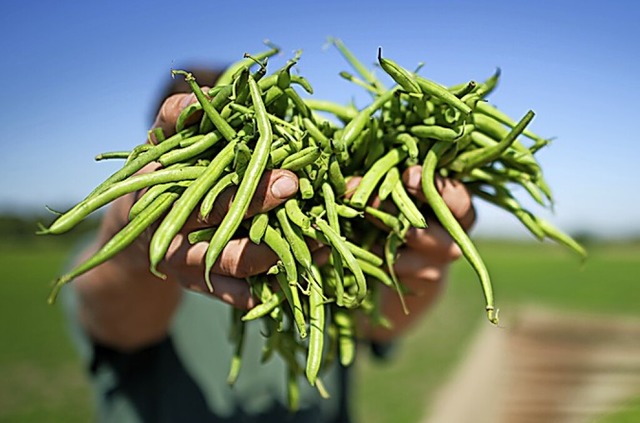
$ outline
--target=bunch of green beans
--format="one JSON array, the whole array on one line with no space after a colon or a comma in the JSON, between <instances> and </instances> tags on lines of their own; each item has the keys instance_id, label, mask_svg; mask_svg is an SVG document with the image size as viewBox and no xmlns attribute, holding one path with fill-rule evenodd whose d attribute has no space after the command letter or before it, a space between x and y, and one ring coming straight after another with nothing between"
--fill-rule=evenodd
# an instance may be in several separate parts
<instances>
[{"instance_id":1,"label":"bunch of green beans","mask_svg":"<svg viewBox=\"0 0 640 423\"><path fill-rule=\"evenodd\" d=\"M396 291L402 301L404 290L394 271L395 258L409 228L427 228L424 212L428 209L451 235L479 277L489 321L499 323L489 273L474 244L452 214L436 188L435 179L438 175L463 181L474 195L513 214L537 238L558 241L585 257L585 250L567 235L524 208L511 191L519 185L542 207L550 207L554 200L534 154L549 142L526 129L534 115L530 110L517 122L485 102L498 83L499 71L484 82L470 81L448 88L404 68L378 52L378 65L395 83L389 89L338 40L332 42L357 73L341 72L342 76L370 92L372 102L362 109L309 98L313 91L307 79L291 72L300 58L299 54L268 75L265 61L280 51L274 47L231 65L214 87L204 92L190 72L173 70L173 75L184 77L199 101L184 109L177 121L176 134L165 139L161 131L153 130L157 144L145 143L127 152L104 153L96 159L125 158L124 165L81 201L40 232L58 235L70 230L89 214L127 193L147 189L131 209L129 223L89 259L56 280L49 300L53 302L61 286L121 252L153 224L157 224L149 246L150 271L164 279L158 268L175 236L194 212L206 218L221 191L235 186L236 193L229 210L219 225L190 233L190 243L208 242L204 279L211 291L210 270L231 238L247 235L253 243L268 245L280 259L267 273L247 278L253 294L261 303L244 314L234 309L231 341L236 345L228 381L233 384L240 372L245 322L261 320L267 339L264 352L265 361L277 352L288 365L290 407L297 408L297 378L302 374L326 396L320 375L336 358L345 366L354 360L357 336L356 315L361 312L378 325L390 325L379 309L379 292L385 286ZM269 169L287 169L298 174L299 193L274 210L243 219L262 175ZM427 204L421 204L407 193L400 178L404 169L417 164L422 165L422 188ZM330 248L329 261L320 267L313 260L307 241L308 237ZM394 207L395 212L369 205L374 195ZM161 169L145 174L136 173L149 163L160 163ZM347 192L347 179L357 176L363 178L353 191ZM373 229L367 218L377 218L387 229ZM202 110L201 121L187 127L191 115ZM298 89L308 92L304 98Z\"/></svg>"}]
</instances>

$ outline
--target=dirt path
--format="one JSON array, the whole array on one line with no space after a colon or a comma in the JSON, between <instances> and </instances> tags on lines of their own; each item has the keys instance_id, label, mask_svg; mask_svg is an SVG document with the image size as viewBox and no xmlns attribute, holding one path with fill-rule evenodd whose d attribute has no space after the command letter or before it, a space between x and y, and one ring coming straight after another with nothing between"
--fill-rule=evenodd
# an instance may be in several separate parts
<instances>
[{"instance_id":1,"label":"dirt path","mask_svg":"<svg viewBox=\"0 0 640 423\"><path fill-rule=\"evenodd\" d=\"M540 423L571 423L594 422L597 417L616 410L627 400L640 395L640 321L627 318L569 314L532 309L524 312L513 322L507 323L506 328L483 327L472 345L466 360L462 363L448 385L442 391L434 407L434 412L422 423Z\"/></svg>"}]
</instances>

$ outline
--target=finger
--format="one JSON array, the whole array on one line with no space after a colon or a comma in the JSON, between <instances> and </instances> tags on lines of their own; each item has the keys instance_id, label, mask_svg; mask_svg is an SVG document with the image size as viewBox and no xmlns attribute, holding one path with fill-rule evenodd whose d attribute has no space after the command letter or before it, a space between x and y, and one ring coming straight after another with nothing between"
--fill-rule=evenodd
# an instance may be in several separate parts
<instances>
[{"instance_id":1,"label":"finger","mask_svg":"<svg viewBox=\"0 0 640 423\"><path fill-rule=\"evenodd\" d=\"M174 135L176 122L182 110L190 104L197 102L197 100L194 94L182 93L172 95L165 100L160 108L152 128L161 128L166 136ZM201 115L200 113L195 113L187 119L187 125L196 123L200 119Z\"/></svg>"},{"instance_id":2,"label":"finger","mask_svg":"<svg viewBox=\"0 0 640 423\"><path fill-rule=\"evenodd\" d=\"M421 278L407 276L409 277L403 277L403 285L408 291L405 296L405 300L410 310L411 310L411 303L413 298L417 298L422 309L429 309L441 294L445 285L445 278L436 281L429 279L426 280Z\"/></svg>"},{"instance_id":3,"label":"finger","mask_svg":"<svg viewBox=\"0 0 640 423\"><path fill-rule=\"evenodd\" d=\"M423 229L415 228L411 228L406 232L405 241L407 246L417 251L421 254L428 257L432 260L439 263L446 263L451 262L457 259L461 256L461 251L459 247L444 228L436 222L428 222L428 227Z\"/></svg>"},{"instance_id":4,"label":"finger","mask_svg":"<svg viewBox=\"0 0 640 423\"><path fill-rule=\"evenodd\" d=\"M396 273L400 279L411 278L418 279L424 282L437 282L442 280L444 266L438 262L428 255L426 255L419 251L408 248L399 248L394 268Z\"/></svg>"},{"instance_id":5,"label":"finger","mask_svg":"<svg viewBox=\"0 0 640 423\"><path fill-rule=\"evenodd\" d=\"M212 274L243 278L265 272L278 261L278 256L265 244L254 244L247 238L238 238L229 241L214 264L211 270ZM178 235L171 245L178 244L177 248L170 248L167 254L167 266L172 267L174 272L196 269L202 278L204 277L205 261L206 252L209 244L203 241L190 246L183 235Z\"/></svg>"},{"instance_id":6,"label":"finger","mask_svg":"<svg viewBox=\"0 0 640 423\"><path fill-rule=\"evenodd\" d=\"M298 190L298 180L295 174L289 170L273 169L265 172L249 205L245 217L246 218L268 211L276 207L295 194ZM200 226L213 226L218 225L227 214L232 203L237 189L234 187L223 191L216 200L210 215L205 218L199 220Z\"/></svg>"},{"instance_id":7,"label":"finger","mask_svg":"<svg viewBox=\"0 0 640 423\"><path fill-rule=\"evenodd\" d=\"M251 294L249 285L247 281L243 279L239 279L223 275L212 275L211 280L213 292L209 291L201 274L197 275L186 276L182 275L181 285L188 289L216 297L229 304L237 308L244 309L249 309L255 306L258 302Z\"/></svg>"},{"instance_id":8,"label":"finger","mask_svg":"<svg viewBox=\"0 0 640 423\"><path fill-rule=\"evenodd\" d=\"M437 175L435 181L437 189L454 216L465 230L469 230L475 221L475 211L469 191L463 183L453 179L443 178ZM408 168L404 171L402 176L407 192L420 201L428 204L422 189L422 170L421 166L416 165Z\"/></svg>"}]
</instances>

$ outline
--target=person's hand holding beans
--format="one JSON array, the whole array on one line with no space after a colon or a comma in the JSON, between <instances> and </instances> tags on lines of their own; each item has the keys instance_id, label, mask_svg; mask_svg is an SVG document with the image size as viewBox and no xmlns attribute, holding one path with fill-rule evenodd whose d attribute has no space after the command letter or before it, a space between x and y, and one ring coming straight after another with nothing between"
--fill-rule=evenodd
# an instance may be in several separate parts
<instances>
[{"instance_id":1,"label":"person's hand holding beans","mask_svg":"<svg viewBox=\"0 0 640 423\"><path fill-rule=\"evenodd\" d=\"M393 323L393 331L380 326L367 327L368 337L380 341L387 341L397 336L419 318L435 301L443 289L450 264L462 256L460 249L446 230L442 227L426 205L422 209L427 221L427 227L423 229L412 227L408 229L404 245L399 248L394 268L397 276L408 292L403 298L410 314L405 314L397 293L389 288L384 290L382 313ZM465 230L470 230L474 223L476 216L470 193L462 183L449 179L437 178L437 188L454 216ZM419 201L426 204L425 198L421 188L421 176L422 168L418 166L411 166L403 173L402 178L406 191ZM379 198L374 197L370 204L375 207L395 211L389 200L381 206ZM360 182L360 178L354 178L349 181L349 191ZM374 224L384 227L377 219L369 217Z\"/></svg>"},{"instance_id":2,"label":"person's hand holding beans","mask_svg":"<svg viewBox=\"0 0 640 423\"><path fill-rule=\"evenodd\" d=\"M164 334L184 288L211 294L238 308L252 308L257 301L251 296L245 277L268 271L278 258L266 244L257 245L244 238L231 240L215 263L211 272L212 293L208 290L203 277L207 247L206 243L190 244L187 239L188 232L218 224L228 209L234 194L234 189L230 188L222 192L216 200L211 213L206 219L201 219L196 209L171 244L165 258L158 267L159 272L166 275L166 280L162 280L149 271L149 241L157 223L151 227L130 246L110 260L77 278L74 285L81 296L81 316L86 329L98 340L117 347L130 348L141 345ZM298 191L298 181L294 173L284 170L273 170L265 173L259 184L256 195L251 201L246 217L273 209ZM136 192L119 198L112 203L105 214L95 244L87 249L79 259L83 261L127 224L131 207L142 193ZM166 136L172 135L177 117L183 108L196 101L192 94L175 94L165 100L158 113L154 127L162 128ZM146 167L139 172L150 172L158 168L158 163Z\"/></svg>"}]
</instances>

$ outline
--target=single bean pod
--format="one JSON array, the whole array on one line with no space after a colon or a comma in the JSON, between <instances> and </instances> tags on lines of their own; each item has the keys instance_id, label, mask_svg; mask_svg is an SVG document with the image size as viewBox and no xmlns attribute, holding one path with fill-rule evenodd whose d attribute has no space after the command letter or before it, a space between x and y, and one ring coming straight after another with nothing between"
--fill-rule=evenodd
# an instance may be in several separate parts
<instances>
[{"instance_id":1,"label":"single bean pod","mask_svg":"<svg viewBox=\"0 0 640 423\"><path fill-rule=\"evenodd\" d=\"M129 246L146 230L169 209L176 199L181 195L182 187L174 187L161 194L146 208L117 233L95 253L89 258L55 281L53 288L48 299L49 304L53 304L59 292L63 285L112 258Z\"/></svg>"},{"instance_id":2,"label":"single bean pod","mask_svg":"<svg viewBox=\"0 0 640 423\"><path fill-rule=\"evenodd\" d=\"M407 156L407 152L403 148L397 147L392 149L375 163L365 174L355 191L351 197L350 203L353 207L360 208L364 208L373 192L381 179L385 176L388 171L402 161Z\"/></svg>"},{"instance_id":3,"label":"single bean pod","mask_svg":"<svg viewBox=\"0 0 640 423\"><path fill-rule=\"evenodd\" d=\"M133 176L125 180L111 185L106 189L75 206L67 212L58 217L49 228L42 229L39 234L61 234L70 230L74 227L90 214L107 204L126 194L137 191L150 186L171 182L177 182L186 180L195 179L202 175L204 171L203 167L192 166L173 169L163 169L150 173Z\"/></svg>"},{"instance_id":4,"label":"single bean pod","mask_svg":"<svg viewBox=\"0 0 640 423\"><path fill-rule=\"evenodd\" d=\"M205 256L205 280L210 290L212 289L210 278L210 271L218 257L239 226L248 208L268 161L272 138L272 130L257 82L252 77L249 82L253 105L256 115L259 137L254 148L252 156L235 196L234 200L229 209L211 240Z\"/></svg>"},{"instance_id":5,"label":"single bean pod","mask_svg":"<svg viewBox=\"0 0 640 423\"><path fill-rule=\"evenodd\" d=\"M495 310L491 280L487 269L480 255L475 246L453 215L451 211L440 195L435 184L435 179L436 167L440 157L451 145L444 141L440 141L431 148L428 153L423 164L422 181L422 190L431 208L440 222L458 245L466 259L472 266L478 275L480 280L485 298L487 315L490 322L494 324L498 323L497 311Z\"/></svg>"}]
</instances>

